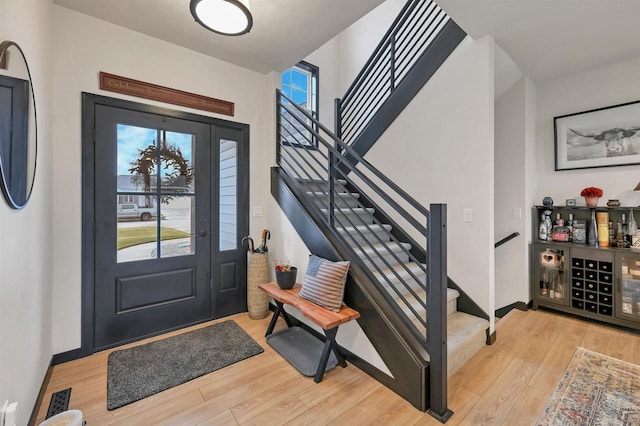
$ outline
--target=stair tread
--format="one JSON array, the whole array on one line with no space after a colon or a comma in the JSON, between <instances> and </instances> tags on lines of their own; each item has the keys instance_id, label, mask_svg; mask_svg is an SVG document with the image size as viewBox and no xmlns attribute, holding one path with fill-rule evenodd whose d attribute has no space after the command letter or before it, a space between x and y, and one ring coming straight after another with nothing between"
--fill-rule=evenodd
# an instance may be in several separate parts
<instances>
[{"instance_id":1,"label":"stair tread","mask_svg":"<svg viewBox=\"0 0 640 426\"><path fill-rule=\"evenodd\" d=\"M372 254L376 256L383 255L387 252L392 251L398 253L403 253L411 249L411 245L407 243L401 243L395 242L389 241L391 242L373 244L367 247L355 246L354 249L357 252L364 252L368 254Z\"/></svg>"},{"instance_id":2,"label":"stair tread","mask_svg":"<svg viewBox=\"0 0 640 426\"><path fill-rule=\"evenodd\" d=\"M348 195L352 197L357 199L361 197L359 193L345 192L334 192L334 194L339 196L343 198ZM321 197L326 197L329 195L325 192L319 191L307 191L306 194L309 195Z\"/></svg>"},{"instance_id":3,"label":"stair tread","mask_svg":"<svg viewBox=\"0 0 640 426\"><path fill-rule=\"evenodd\" d=\"M364 234L365 232L374 231L385 231L389 232L393 229L391 225L384 224L380 225L376 224L370 225L364 225L341 227L338 228L338 232L345 233L359 231Z\"/></svg>"},{"instance_id":4,"label":"stair tread","mask_svg":"<svg viewBox=\"0 0 640 426\"><path fill-rule=\"evenodd\" d=\"M447 341L448 363L449 368L448 374L451 375L482 347L485 346L486 334L485 330L489 327L489 321L463 312L455 312L447 317Z\"/></svg>"},{"instance_id":5,"label":"stair tread","mask_svg":"<svg viewBox=\"0 0 640 426\"><path fill-rule=\"evenodd\" d=\"M334 211L338 211L344 214L356 214L361 213L365 210L370 213L373 214L376 210L372 208L367 208L355 207L353 208L334 208ZM328 209L324 208L320 209L324 212L328 212Z\"/></svg>"}]
</instances>

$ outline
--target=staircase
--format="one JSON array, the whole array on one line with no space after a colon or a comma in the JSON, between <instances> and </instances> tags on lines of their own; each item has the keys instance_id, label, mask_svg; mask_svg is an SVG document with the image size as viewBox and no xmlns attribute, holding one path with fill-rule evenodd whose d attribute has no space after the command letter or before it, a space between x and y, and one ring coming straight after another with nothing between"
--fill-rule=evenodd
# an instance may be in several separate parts
<instances>
[{"instance_id":1,"label":"staircase","mask_svg":"<svg viewBox=\"0 0 640 426\"><path fill-rule=\"evenodd\" d=\"M392 378L355 357L349 360L421 409L444 422L453 414L447 407L447 376L453 373L484 345L488 338L488 316L447 275L446 205L432 204L427 209L363 158L364 154L466 35L432 0L409 0L344 98L336 102L336 135L305 110L277 90L277 166L272 169L271 192L305 243L313 253L332 260L347 259L352 263L345 291L345 302L362 313L358 323L391 372Z\"/></svg>"},{"instance_id":2,"label":"staircase","mask_svg":"<svg viewBox=\"0 0 640 426\"><path fill-rule=\"evenodd\" d=\"M427 297L425 288L426 276L426 265L412 259L410 243L394 241L392 225L385 223L376 223L375 209L363 207L360 193L347 191L347 181L343 179L334 180L335 228L339 235L345 239L358 258L362 259L365 267L373 274L379 284L398 309L410 320L421 337L426 335L426 316L425 301ZM458 312L457 303L460 292L448 287L446 292L448 376L452 374L486 343L486 332L489 323L485 319L462 312ZM324 215L328 215L327 182L319 180L298 179L300 187L305 191L306 195ZM430 359L427 353L426 360Z\"/></svg>"}]
</instances>

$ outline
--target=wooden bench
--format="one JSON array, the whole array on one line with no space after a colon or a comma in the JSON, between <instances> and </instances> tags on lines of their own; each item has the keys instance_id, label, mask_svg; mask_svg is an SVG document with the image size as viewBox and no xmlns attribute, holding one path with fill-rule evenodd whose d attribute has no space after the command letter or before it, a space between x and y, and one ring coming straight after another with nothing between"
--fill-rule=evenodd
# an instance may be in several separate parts
<instances>
[{"instance_id":1,"label":"wooden bench","mask_svg":"<svg viewBox=\"0 0 640 426\"><path fill-rule=\"evenodd\" d=\"M301 312L303 316L322 328L326 337L315 372L314 380L317 384L322 381L331 352L335 354L338 364L344 368L346 364L345 360L339 349L335 339L340 325L360 317L360 313L343 305L339 312L332 312L312 302L300 297L299 293L302 287L299 283L287 291L282 289L274 282L260 284L259 287L275 300L276 308L265 335L270 337L276 324L278 317L282 316L289 328L293 328L293 323L284 309L284 305L291 305Z\"/></svg>"}]
</instances>

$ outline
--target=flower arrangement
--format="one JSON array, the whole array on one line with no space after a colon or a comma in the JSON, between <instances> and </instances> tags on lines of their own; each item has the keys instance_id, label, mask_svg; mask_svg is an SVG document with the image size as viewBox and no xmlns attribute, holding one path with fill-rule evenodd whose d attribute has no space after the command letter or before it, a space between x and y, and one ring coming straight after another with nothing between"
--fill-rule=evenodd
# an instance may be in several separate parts
<instances>
[{"instance_id":1,"label":"flower arrangement","mask_svg":"<svg viewBox=\"0 0 640 426\"><path fill-rule=\"evenodd\" d=\"M599 188L595 187L586 187L588 188L584 188L581 192L580 195L584 197L602 197L603 193L603 190Z\"/></svg>"},{"instance_id":2,"label":"flower arrangement","mask_svg":"<svg viewBox=\"0 0 640 426\"><path fill-rule=\"evenodd\" d=\"M290 271L295 268L288 263L288 261L275 260L275 271L282 272L286 272Z\"/></svg>"}]
</instances>

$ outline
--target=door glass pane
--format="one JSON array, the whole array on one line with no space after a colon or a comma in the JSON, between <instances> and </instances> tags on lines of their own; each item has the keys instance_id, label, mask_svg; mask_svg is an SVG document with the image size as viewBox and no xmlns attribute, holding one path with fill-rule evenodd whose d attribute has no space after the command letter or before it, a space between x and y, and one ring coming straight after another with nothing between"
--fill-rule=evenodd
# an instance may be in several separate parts
<instances>
[{"instance_id":1,"label":"door glass pane","mask_svg":"<svg viewBox=\"0 0 640 426\"><path fill-rule=\"evenodd\" d=\"M117 124L117 189L118 193L129 192L149 192L155 184L155 180L157 175L157 155L156 148L157 130L122 124ZM145 207L152 207L148 203Z\"/></svg>"},{"instance_id":2,"label":"door glass pane","mask_svg":"<svg viewBox=\"0 0 640 426\"><path fill-rule=\"evenodd\" d=\"M162 131L160 150L160 157L161 165L160 169L161 177L161 189L163 193L193 193L195 186L195 172L192 160L195 154L194 149L195 139L193 135L166 131Z\"/></svg>"},{"instance_id":3,"label":"door glass pane","mask_svg":"<svg viewBox=\"0 0 640 426\"><path fill-rule=\"evenodd\" d=\"M157 208L145 208L138 206L145 203L145 195L136 195L133 203L124 203L118 204L117 219L117 259L118 263L152 259L156 257L157 243Z\"/></svg>"},{"instance_id":4,"label":"door glass pane","mask_svg":"<svg viewBox=\"0 0 640 426\"><path fill-rule=\"evenodd\" d=\"M160 230L161 240L160 249L162 258L189 255L194 254L196 240L194 228L200 230L195 224L195 196L163 196L162 203L160 209L161 215L160 222L161 226Z\"/></svg>"},{"instance_id":5,"label":"door glass pane","mask_svg":"<svg viewBox=\"0 0 640 426\"><path fill-rule=\"evenodd\" d=\"M195 254L194 228L195 206L195 183L193 162L195 138L190 134L118 124L117 129L118 152L117 173L118 262L125 262Z\"/></svg>"},{"instance_id":6,"label":"door glass pane","mask_svg":"<svg viewBox=\"0 0 640 426\"><path fill-rule=\"evenodd\" d=\"M221 140L220 145L220 161L219 206L220 210L219 219L219 247L220 251L231 250L236 250L238 242L237 229L237 142L228 140Z\"/></svg>"}]
</instances>

